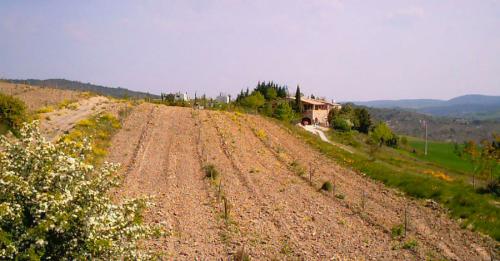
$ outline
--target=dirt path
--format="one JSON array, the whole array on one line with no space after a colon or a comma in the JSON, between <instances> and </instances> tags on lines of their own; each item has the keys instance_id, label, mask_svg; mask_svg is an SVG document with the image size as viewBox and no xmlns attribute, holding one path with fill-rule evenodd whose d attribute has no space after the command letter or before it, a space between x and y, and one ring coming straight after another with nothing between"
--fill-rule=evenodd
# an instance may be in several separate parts
<instances>
[{"instance_id":1,"label":"dirt path","mask_svg":"<svg viewBox=\"0 0 500 261\"><path fill-rule=\"evenodd\" d=\"M255 260L284 259L327 260L418 260L445 258L451 260L489 260L488 245L491 241L469 231L460 229L443 211L424 206L421 202L406 199L393 190L342 167L317 152L286 130L264 118L213 111L197 111L187 108L159 106L144 104L136 107L124 124L123 129L113 138L109 161L123 163L124 186L117 192L117 198L145 195L155 196L156 205L147 215L147 222L166 222L170 227L170 235L151 244L154 248L164 250L171 259L226 258L243 249ZM410 221L409 238L414 239L418 246L403 248L404 240L393 239L390 229L402 223L405 207ZM222 186L205 179L201 167L206 164L214 164L221 174ZM336 194L343 195L343 199L318 190L324 180L335 180ZM229 219L221 218L224 211L223 201L219 194L226 198L229 208ZM292 165L292 161L304 167L306 175L301 178ZM312 183L306 177L311 165L316 169Z\"/></svg>"},{"instance_id":2,"label":"dirt path","mask_svg":"<svg viewBox=\"0 0 500 261\"><path fill-rule=\"evenodd\" d=\"M308 125L304 126L299 123L299 124L295 125L304 129L309 132L313 133L314 135L318 135L322 141L329 143L342 149L350 153L354 153L353 152L349 147L339 143L329 140L323 131L324 127L321 127L312 125Z\"/></svg>"},{"instance_id":3,"label":"dirt path","mask_svg":"<svg viewBox=\"0 0 500 261\"><path fill-rule=\"evenodd\" d=\"M53 139L74 127L77 122L88 117L93 114L103 111L113 111L112 107L116 105L107 98L102 96L96 96L88 99L81 100L75 103L75 109L71 109L65 108L63 109L41 114L41 130L49 139Z\"/></svg>"}]
</instances>

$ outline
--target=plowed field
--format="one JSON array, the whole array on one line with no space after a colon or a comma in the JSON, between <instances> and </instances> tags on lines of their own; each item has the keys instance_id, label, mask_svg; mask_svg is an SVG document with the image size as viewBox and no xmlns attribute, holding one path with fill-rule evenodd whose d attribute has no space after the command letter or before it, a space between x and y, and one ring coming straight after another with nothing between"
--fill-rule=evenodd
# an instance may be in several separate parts
<instances>
[{"instance_id":1,"label":"plowed field","mask_svg":"<svg viewBox=\"0 0 500 261\"><path fill-rule=\"evenodd\" d=\"M337 164L310 147L284 128L265 118L240 114L145 104L136 107L113 140L108 160L122 164L121 172L125 181L115 197L119 199L138 196L154 196L155 206L146 215L147 222L167 222L169 229L167 236L159 240L147 243L152 247L162 250L172 259L204 259L227 258L242 250L250 255L254 260L285 259L326 260L418 260L445 258L451 260L490 260L489 251L493 242L473 232L462 229L436 205L406 198L399 193ZM220 172L221 185L205 177L203 166L213 164ZM408 229L406 237L397 237L392 230L406 222ZM319 187L328 180L334 184L334 192L322 192Z\"/></svg>"}]
</instances>

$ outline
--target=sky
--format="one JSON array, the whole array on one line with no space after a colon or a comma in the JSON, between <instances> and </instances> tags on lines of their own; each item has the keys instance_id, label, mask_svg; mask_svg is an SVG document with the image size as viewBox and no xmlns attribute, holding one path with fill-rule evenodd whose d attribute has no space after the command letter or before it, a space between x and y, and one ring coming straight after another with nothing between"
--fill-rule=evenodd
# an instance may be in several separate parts
<instances>
[{"instance_id":1,"label":"sky","mask_svg":"<svg viewBox=\"0 0 500 261\"><path fill-rule=\"evenodd\" d=\"M35 79L62 78L156 93L176 91L212 95L222 92L234 94L247 87L253 88L260 81L272 81L288 86L293 93L298 84L304 93L341 101L385 99L426 98L446 99L465 94L500 95L500 0L392 0L363 1L323 0L227 0L129 1L123 0L47 1L0 0L0 78Z\"/></svg>"}]
</instances>

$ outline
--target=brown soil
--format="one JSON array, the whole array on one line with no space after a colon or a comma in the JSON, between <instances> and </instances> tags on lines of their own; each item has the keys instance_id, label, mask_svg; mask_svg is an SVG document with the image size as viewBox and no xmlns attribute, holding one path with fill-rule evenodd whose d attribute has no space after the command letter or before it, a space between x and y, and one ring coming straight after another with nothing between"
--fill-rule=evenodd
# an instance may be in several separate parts
<instances>
[{"instance_id":1,"label":"brown soil","mask_svg":"<svg viewBox=\"0 0 500 261\"><path fill-rule=\"evenodd\" d=\"M24 101L30 111L35 111L40 108L46 106L50 105L54 105L66 100L78 100L82 98L82 93L74 91L68 90L64 90L51 88L31 86L22 84L15 84L3 82L0 81L0 92L9 95L16 97Z\"/></svg>"},{"instance_id":2,"label":"brown soil","mask_svg":"<svg viewBox=\"0 0 500 261\"><path fill-rule=\"evenodd\" d=\"M172 259L206 259L225 258L243 250L256 260L284 259L325 260L420 260L445 258L451 260L490 260L489 249L494 244L492 240L459 227L444 211L434 204L407 199L399 193L350 170L339 166L272 121L261 117L211 111L197 111L187 108L143 104L136 107L124 123L122 130L113 138L109 161L122 163L123 187L115 193L118 199L149 195L154 196L155 207L146 214L147 222L166 222L169 227L168 236L149 244L153 247L162 250ZM213 163L221 173L221 185L204 177L202 166ZM406 238L392 238L391 229L404 223L405 209L409 228ZM325 180L335 181L335 195L343 195L345 199L340 199L331 192L322 192L318 189ZM415 248L403 248L404 243L413 240L418 244ZM305 169L305 175L299 176L292 162ZM228 219L224 218L224 197L229 208ZM313 174L311 183L308 175L312 169Z\"/></svg>"}]
</instances>

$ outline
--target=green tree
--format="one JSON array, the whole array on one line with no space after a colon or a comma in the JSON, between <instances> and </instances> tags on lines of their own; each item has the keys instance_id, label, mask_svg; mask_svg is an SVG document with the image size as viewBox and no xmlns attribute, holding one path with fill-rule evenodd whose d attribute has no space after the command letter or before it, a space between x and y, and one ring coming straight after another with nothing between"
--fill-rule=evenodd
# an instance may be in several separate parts
<instances>
[{"instance_id":1,"label":"green tree","mask_svg":"<svg viewBox=\"0 0 500 261\"><path fill-rule=\"evenodd\" d=\"M343 115L352 115L353 109L352 104L348 103L346 104L344 104L341 108L339 113Z\"/></svg>"},{"instance_id":2,"label":"green tree","mask_svg":"<svg viewBox=\"0 0 500 261\"><path fill-rule=\"evenodd\" d=\"M254 92L250 95L242 100L242 105L253 109L256 110L262 106L263 106L265 102L265 98L264 97L260 92L256 91L257 92Z\"/></svg>"},{"instance_id":3,"label":"green tree","mask_svg":"<svg viewBox=\"0 0 500 261\"><path fill-rule=\"evenodd\" d=\"M363 108L357 108L354 110L354 114L356 119L356 125L358 126L355 126L356 130L357 130L362 133L368 133L371 125L372 124L371 122L370 115L367 109Z\"/></svg>"},{"instance_id":4,"label":"green tree","mask_svg":"<svg viewBox=\"0 0 500 261\"><path fill-rule=\"evenodd\" d=\"M330 110L327 117L328 117L328 121L332 127L334 126L333 122L336 117L340 115L340 110L338 108L334 108Z\"/></svg>"},{"instance_id":5,"label":"green tree","mask_svg":"<svg viewBox=\"0 0 500 261\"><path fill-rule=\"evenodd\" d=\"M488 179L487 189L488 191L497 195L500 195L500 183L499 185L500 177L498 171L498 164L500 160L498 156L500 155L498 144L498 137L494 136L494 140L492 141L485 139L481 141L480 157L481 163L481 175Z\"/></svg>"},{"instance_id":6,"label":"green tree","mask_svg":"<svg viewBox=\"0 0 500 261\"><path fill-rule=\"evenodd\" d=\"M374 159L375 161L375 155L381 147L389 141L394 138L394 134L393 134L391 129L384 123L382 122L377 124L369 134L369 138L367 142L370 146L370 148L369 153L373 161Z\"/></svg>"},{"instance_id":7,"label":"green tree","mask_svg":"<svg viewBox=\"0 0 500 261\"><path fill-rule=\"evenodd\" d=\"M472 176L472 182L473 188L475 188L476 182L476 175L480 168L480 151L477 145L474 141L470 140L466 142L464 142L464 145L463 150L461 154L463 158L471 163L473 167Z\"/></svg>"},{"instance_id":8,"label":"green tree","mask_svg":"<svg viewBox=\"0 0 500 261\"><path fill-rule=\"evenodd\" d=\"M302 113L303 111L303 105L301 101L301 94L299 85L297 85L297 87L295 97L295 111L298 113Z\"/></svg>"},{"instance_id":9,"label":"green tree","mask_svg":"<svg viewBox=\"0 0 500 261\"><path fill-rule=\"evenodd\" d=\"M267 88L265 94L265 96L264 94L266 100L272 100L276 99L277 95L277 93L276 89L272 88Z\"/></svg>"},{"instance_id":10,"label":"green tree","mask_svg":"<svg viewBox=\"0 0 500 261\"><path fill-rule=\"evenodd\" d=\"M289 121L293 119L294 113L288 102L284 102L284 101L278 104L274 112L274 117L284 121Z\"/></svg>"},{"instance_id":11,"label":"green tree","mask_svg":"<svg viewBox=\"0 0 500 261\"><path fill-rule=\"evenodd\" d=\"M370 134L370 137L373 142L380 147L382 147L387 142L392 139L394 135L393 135L392 131L387 124L386 124L382 122L376 125Z\"/></svg>"}]
</instances>

